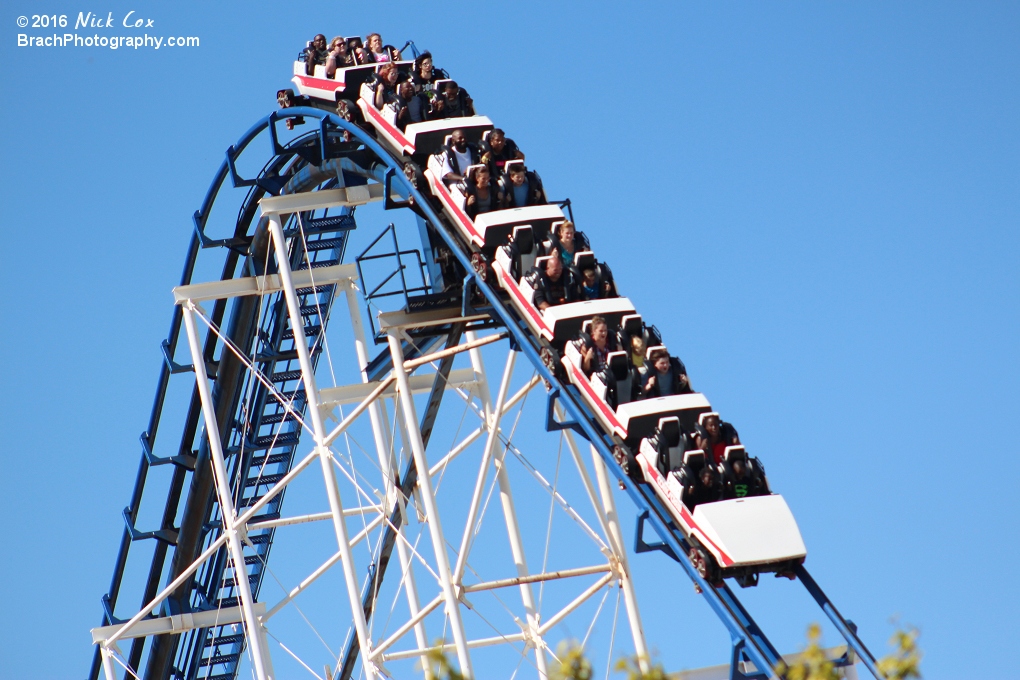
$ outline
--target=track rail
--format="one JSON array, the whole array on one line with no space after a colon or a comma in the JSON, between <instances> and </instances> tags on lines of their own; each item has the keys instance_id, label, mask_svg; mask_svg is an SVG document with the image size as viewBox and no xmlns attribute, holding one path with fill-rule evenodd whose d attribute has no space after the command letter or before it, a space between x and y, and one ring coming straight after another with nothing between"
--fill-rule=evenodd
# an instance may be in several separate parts
<instances>
[{"instance_id":1,"label":"track rail","mask_svg":"<svg viewBox=\"0 0 1020 680\"><path fill-rule=\"evenodd\" d=\"M549 394L551 416L554 402L560 402L571 420L557 423L550 417L547 428L573 428L593 445L642 514L647 512L648 521L663 543L704 595L710 606L729 631L734 645L734 672L738 661L744 656L769 678L782 658L728 586L714 587L700 576L687 556L689 546L648 484L635 484L616 462L613 453L613 441L602 429L573 386L561 383L542 361L539 341L527 331L514 310L504 303L499 292L482 280L471 265L471 250L457 237L446 216L435 211L429 201L402 173L403 159L394 157L380 144L357 127L335 116L312 108L299 107L285 110L287 115L306 116L328 121L350 132L382 158L387 159L391 181L402 188L404 195L413 197L419 209L453 253L467 274L462 282L466 291L472 285L482 294L490 307L493 318L503 325L542 378L553 386ZM882 678L873 656L854 631L855 627L844 619L833 606L821 604L829 600L809 576L809 590L833 621L851 649L858 654L877 680ZM799 573L808 575L802 566Z\"/></svg>"},{"instance_id":2,"label":"track rail","mask_svg":"<svg viewBox=\"0 0 1020 680\"><path fill-rule=\"evenodd\" d=\"M403 173L404 158L392 154L365 130L319 108L295 107L272 113L251 128L227 154L197 215L181 281L182 285L190 282L198 252L203 248L224 248L223 279L244 275L240 261L251 267L254 234L249 234L258 198L322 185L315 168L343 159L353 171L369 156L379 161L359 171L385 184L387 207L397 207L393 195L414 198L415 210L450 251L463 272L462 291L478 291L486 303L478 306L509 334L512 342L550 386L547 430L570 429L588 440L634 503L645 525L649 525L661 542L650 546L638 537L638 551L658 549L677 561L729 632L733 646L732 677L770 677L782 657L727 585L715 587L701 577L687 555L690 547L649 485L635 483L615 461L613 439L605 432L573 386L561 382L540 358L541 341L529 332L514 310L503 301L501 293L477 275L471 263L472 247L462 242L451 224ZM175 308L167 343L163 343L166 359L157 384L157 394L148 428L143 436L144 450L130 506L124 511L128 525L121 542L110 590L104 597L104 624L119 622L114 613L129 548L133 541L152 538L157 542L143 605L158 588L168 548L181 542L198 540L194 532L201 532L208 544L216 534L207 530L215 514L211 508L200 525L175 529L171 524L177 513L186 479L196 466L187 456L196 431L186 428L179 459L154 460L151 451L171 374L185 369L172 362L181 327L181 310ZM149 467L154 464L175 465L161 534L141 535L133 527ZM173 670L166 661L176 642L155 644L156 662L151 651L146 678L195 677L207 658L211 664L217 653L202 642L210 629L202 629L178 650ZM234 237L218 241L210 240L204 233L205 222L221 186L229 175L235 186L251 186ZM796 574L835 625L850 646L876 678L881 678L871 654L857 635L854 625L843 618L802 566ZM274 157L254 181L238 178L233 160L261 132L268 129ZM277 140L276 125L289 117L314 120L319 129L284 147ZM366 613L374 606L367 594L372 578L382 579L388 554L380 553L364 592ZM225 555L204 588L229 588L222 578ZM341 668L349 675L358 656L358 645L349 645ZM439 397L433 393L422 424L425 430L431 425ZM228 680L236 675L236 663L226 665L216 680ZM741 660L750 661L759 671L748 675L737 669ZM187 423L198 422L197 396L193 396ZM222 300L214 308L213 319L218 325L227 310ZM130 657L135 665L141 658L143 642L135 642ZM244 638L230 639L231 654L241 654ZM234 479L236 493L246 481L240 465ZM235 414L239 401L234 394L225 413ZM206 353L211 363L216 339L207 342ZM414 471L410 468L401 479L413 486ZM356 143L355 148L336 142L344 136ZM98 652L90 678L99 677ZM466 312L473 295L462 294ZM387 368L385 359L374 370L377 374ZM287 184L304 172L306 181ZM443 328L442 336L452 338L455 331ZM562 421L553 416L560 408L565 415ZM325 333L326 319L321 320L319 333ZM239 377L232 390L236 393L241 386ZM268 559L268 544L263 559ZM285 333L281 317L279 327Z\"/></svg>"}]
</instances>

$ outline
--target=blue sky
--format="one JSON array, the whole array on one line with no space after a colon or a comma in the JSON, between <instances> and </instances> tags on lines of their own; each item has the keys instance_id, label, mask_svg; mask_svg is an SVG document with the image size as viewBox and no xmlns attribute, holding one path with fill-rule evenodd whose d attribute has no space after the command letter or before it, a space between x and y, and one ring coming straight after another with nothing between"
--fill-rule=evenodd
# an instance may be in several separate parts
<instances>
[{"instance_id":1,"label":"blue sky","mask_svg":"<svg viewBox=\"0 0 1020 680\"><path fill-rule=\"evenodd\" d=\"M137 437L147 418L176 283L196 210L227 146L274 107L295 54L314 33L380 33L391 42L413 39L470 91L478 106L517 141L554 196L572 198L578 223L612 266L622 289L683 358L695 384L740 430L796 513L809 550L808 567L876 652L884 652L892 615L921 628L925 678L1009 677L1017 588L1017 343L1020 338L1020 91L1020 12L1013 3L802 3L488 4L156 3L79 6L11 2L0 18L0 81L4 92L1 182L6 224L2 253L4 389L0 397L3 476L10 515L0 556L0 678L81 678L90 660L88 629L97 624L138 459ZM669 669L725 662L727 636L679 573L655 555L632 558L652 635ZM202 46L188 49L18 48L16 24L17 15L90 11L153 18L155 34L198 36ZM753 612L783 651L796 650L808 622L823 618L795 589L769 586L746 595ZM678 617L697 617L698 637L688 642L670 632Z\"/></svg>"}]
</instances>

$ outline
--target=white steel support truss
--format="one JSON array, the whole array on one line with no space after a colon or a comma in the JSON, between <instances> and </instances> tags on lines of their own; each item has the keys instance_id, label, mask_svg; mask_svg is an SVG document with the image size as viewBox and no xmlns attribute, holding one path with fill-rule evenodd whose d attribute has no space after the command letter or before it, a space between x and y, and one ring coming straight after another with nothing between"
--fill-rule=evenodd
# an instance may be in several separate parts
<instances>
[{"instance_id":1,"label":"white steel support truss","mask_svg":"<svg viewBox=\"0 0 1020 680\"><path fill-rule=\"evenodd\" d=\"M181 306L210 450L223 531L187 569L126 623L93 630L107 680L114 680L122 660L117 640L227 624L244 625L252 674L259 680L275 677L269 647L269 621L276 631L280 617L338 565L365 678L395 677L386 664L415 659L429 678L428 653L437 647L455 655L464 677L491 676L491 669L475 668L472 651L507 644L544 680L550 675L557 641L550 639L558 625L568 621L583 621L569 630L592 629L612 586L620 588L636 654L645 660L647 651L608 472L598 454L586 462L569 430L559 435L576 467L578 491L562 492L558 480L569 471L539 472L514 438L526 400L542 382L537 375L517 379L517 351L508 351L500 373L487 371L483 351L493 365L505 333L471 330L484 316L397 312L379 315L394 369L388 376L371 382L368 372L371 344L366 336L356 270L351 264L291 271L282 214L323 206L324 197L288 196L285 202L264 198L263 206L278 267L278 274L180 286L173 293ZM229 344L202 308L200 302L251 295L281 295L286 305L307 405L306 414L293 418L312 442L309 450L253 504L239 512L230 489L199 328L218 336L222 353L233 352L258 382L270 386L251 359ZM303 576L284 586L282 596L255 603L246 573L244 551L248 532L330 522L335 545ZM297 290L336 284L348 305L358 383L318 389ZM224 547L229 554L240 606L215 612L214 624L203 614L150 618L163 601ZM446 402L463 405L465 427L447 447L431 443L426 453L414 396L432 390L436 380L445 380ZM368 564L354 550L375 554L386 529L394 531L397 556L386 579L392 610L365 617L359 576ZM288 517L254 520L271 501L318 460L329 507ZM591 548L591 556L569 555L566 564L547 565L551 535L546 531L546 556L533 555L529 569L528 548L540 533L533 513L545 502L551 528L554 509ZM474 567L483 537L489 558L496 530L479 533L492 494L498 494L510 557L503 570L486 574ZM406 361L401 341L412 341L412 330L455 323L469 324L465 337L452 346ZM371 454L362 449L364 465L340 454L337 445L348 438L354 426L371 431ZM411 459L417 468L417 484L406 498L400 491L398 473ZM448 492L443 477L455 464L468 481ZM444 377L433 370L441 358L453 356L461 364ZM456 503L455 522L464 532L446 533L442 514ZM479 604L506 611L500 628L482 613ZM310 672L322 662L304 663L275 635L283 649ZM541 593L559 583L555 602ZM403 599L406 616L396 614L396 599ZM433 549L419 547L426 530ZM501 376L494 393L489 385L492 374ZM283 394L270 396L290 410ZM341 661L333 651L327 670ZM531 521L522 520L521 511L531 512Z\"/></svg>"}]
</instances>

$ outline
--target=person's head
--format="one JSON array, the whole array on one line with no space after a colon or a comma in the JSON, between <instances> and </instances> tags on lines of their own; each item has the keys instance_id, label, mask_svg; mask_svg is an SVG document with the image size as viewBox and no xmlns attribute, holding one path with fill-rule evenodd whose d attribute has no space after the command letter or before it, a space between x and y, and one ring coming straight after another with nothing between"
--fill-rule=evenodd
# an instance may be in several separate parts
<instances>
[{"instance_id":1,"label":"person's head","mask_svg":"<svg viewBox=\"0 0 1020 680\"><path fill-rule=\"evenodd\" d=\"M654 368L661 374L666 374L670 368L670 358L668 352L663 349L653 351L650 357L649 357Z\"/></svg>"},{"instance_id":2,"label":"person's head","mask_svg":"<svg viewBox=\"0 0 1020 680\"><path fill-rule=\"evenodd\" d=\"M341 36L337 36L330 41L329 50L332 53L344 54L347 50L347 44L345 39Z\"/></svg>"},{"instance_id":3,"label":"person's head","mask_svg":"<svg viewBox=\"0 0 1020 680\"><path fill-rule=\"evenodd\" d=\"M467 142L465 134L462 129L456 129L451 134L451 143L456 150L462 153L467 149Z\"/></svg>"},{"instance_id":4,"label":"person's head","mask_svg":"<svg viewBox=\"0 0 1020 680\"><path fill-rule=\"evenodd\" d=\"M730 466L734 474L738 478L742 478L746 475L747 471L747 467L745 462L742 458L738 458L733 460Z\"/></svg>"},{"instance_id":5,"label":"person's head","mask_svg":"<svg viewBox=\"0 0 1020 680\"><path fill-rule=\"evenodd\" d=\"M379 78L385 83L392 86L396 83L399 76L399 74L397 66L391 62L382 66L379 71Z\"/></svg>"},{"instance_id":6,"label":"person's head","mask_svg":"<svg viewBox=\"0 0 1020 680\"><path fill-rule=\"evenodd\" d=\"M545 272L550 279L557 282L562 274L563 268L560 258L556 256L552 256L547 261L545 267Z\"/></svg>"},{"instance_id":7,"label":"person's head","mask_svg":"<svg viewBox=\"0 0 1020 680\"><path fill-rule=\"evenodd\" d=\"M574 243L575 229L574 225L571 221L567 220L557 224L556 229L556 233L561 243L571 247Z\"/></svg>"},{"instance_id":8,"label":"person's head","mask_svg":"<svg viewBox=\"0 0 1020 680\"><path fill-rule=\"evenodd\" d=\"M476 168L474 175L474 184L476 188L480 189L488 187L490 180L490 174L487 166L482 165Z\"/></svg>"},{"instance_id":9,"label":"person's head","mask_svg":"<svg viewBox=\"0 0 1020 680\"><path fill-rule=\"evenodd\" d=\"M312 45L315 49L320 50L326 49L327 45L327 40L324 34L318 34L313 37Z\"/></svg>"},{"instance_id":10,"label":"person's head","mask_svg":"<svg viewBox=\"0 0 1020 680\"><path fill-rule=\"evenodd\" d=\"M718 436L720 431L720 425L718 415L710 414L702 419L702 426L709 435L714 438Z\"/></svg>"},{"instance_id":11,"label":"person's head","mask_svg":"<svg viewBox=\"0 0 1020 680\"><path fill-rule=\"evenodd\" d=\"M488 140L490 148L496 153L500 153L504 149L506 141L505 140L505 135L504 131L498 128L494 128L490 133Z\"/></svg>"},{"instance_id":12,"label":"person's head","mask_svg":"<svg viewBox=\"0 0 1020 680\"><path fill-rule=\"evenodd\" d=\"M348 39L348 46L351 50L363 48L363 44L360 37L353 37Z\"/></svg>"},{"instance_id":13,"label":"person's head","mask_svg":"<svg viewBox=\"0 0 1020 680\"><path fill-rule=\"evenodd\" d=\"M382 49L382 42L380 34L376 33L372 33L367 36L367 42L369 50L373 52L380 52Z\"/></svg>"},{"instance_id":14,"label":"person's head","mask_svg":"<svg viewBox=\"0 0 1020 680\"><path fill-rule=\"evenodd\" d=\"M516 164L511 167L509 173L510 179L514 186L518 187L523 186L526 180L526 171L523 164Z\"/></svg>"},{"instance_id":15,"label":"person's head","mask_svg":"<svg viewBox=\"0 0 1020 680\"><path fill-rule=\"evenodd\" d=\"M420 54L416 59L414 65L414 72L418 74L421 77L427 80L431 79L433 72L433 60L430 52L427 51Z\"/></svg>"},{"instance_id":16,"label":"person's head","mask_svg":"<svg viewBox=\"0 0 1020 680\"><path fill-rule=\"evenodd\" d=\"M707 465L701 468L698 478L702 486L710 488L715 485L716 478L713 469Z\"/></svg>"},{"instance_id":17,"label":"person's head","mask_svg":"<svg viewBox=\"0 0 1020 680\"><path fill-rule=\"evenodd\" d=\"M644 356L647 347L646 343L642 335L632 335L630 338L630 344L632 353L638 355Z\"/></svg>"},{"instance_id":18,"label":"person's head","mask_svg":"<svg viewBox=\"0 0 1020 680\"><path fill-rule=\"evenodd\" d=\"M591 288L595 286L597 282L597 274L595 268L588 267L583 270L582 273L583 282L586 287Z\"/></svg>"},{"instance_id":19,"label":"person's head","mask_svg":"<svg viewBox=\"0 0 1020 680\"><path fill-rule=\"evenodd\" d=\"M445 97L449 100L452 101L456 99L459 93L459 87L456 82L451 80L445 85L444 92Z\"/></svg>"},{"instance_id":20,"label":"person's head","mask_svg":"<svg viewBox=\"0 0 1020 680\"><path fill-rule=\"evenodd\" d=\"M591 336L594 342L601 347L605 344L608 338L608 325L606 319L601 316L593 316L591 323Z\"/></svg>"},{"instance_id":21,"label":"person's head","mask_svg":"<svg viewBox=\"0 0 1020 680\"><path fill-rule=\"evenodd\" d=\"M410 100L414 95L414 87L409 81L405 81L398 86L398 92L399 96L405 100Z\"/></svg>"}]
</instances>

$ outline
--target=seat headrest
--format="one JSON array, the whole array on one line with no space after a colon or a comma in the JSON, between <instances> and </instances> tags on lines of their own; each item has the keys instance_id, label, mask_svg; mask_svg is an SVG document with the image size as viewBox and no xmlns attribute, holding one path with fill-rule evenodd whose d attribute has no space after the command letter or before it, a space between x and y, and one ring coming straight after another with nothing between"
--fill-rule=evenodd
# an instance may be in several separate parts
<instances>
[{"instance_id":1,"label":"seat headrest","mask_svg":"<svg viewBox=\"0 0 1020 680\"><path fill-rule=\"evenodd\" d=\"M534 249L534 233L531 225L522 225L514 228L513 235L513 241L519 252L523 254L531 253Z\"/></svg>"},{"instance_id":2,"label":"seat headrest","mask_svg":"<svg viewBox=\"0 0 1020 680\"><path fill-rule=\"evenodd\" d=\"M535 259L535 266L540 272L545 272L546 265L550 259L551 260L553 256L544 256Z\"/></svg>"},{"instance_id":3,"label":"seat headrest","mask_svg":"<svg viewBox=\"0 0 1020 680\"><path fill-rule=\"evenodd\" d=\"M623 315L621 322L621 326L624 333L630 336L640 335L643 330L643 325L642 318L639 314Z\"/></svg>"},{"instance_id":4,"label":"seat headrest","mask_svg":"<svg viewBox=\"0 0 1020 680\"><path fill-rule=\"evenodd\" d=\"M681 432L678 417L674 416L673 417L663 418L659 420L658 428L659 434L659 440L667 446L672 447L678 446L680 442Z\"/></svg>"},{"instance_id":5,"label":"seat headrest","mask_svg":"<svg viewBox=\"0 0 1020 680\"><path fill-rule=\"evenodd\" d=\"M736 460L740 460L747 461L746 451L742 445L735 445L733 446L727 446L725 449L724 460L729 464Z\"/></svg>"},{"instance_id":6,"label":"seat headrest","mask_svg":"<svg viewBox=\"0 0 1020 680\"><path fill-rule=\"evenodd\" d=\"M504 165L504 172L509 174L512 168L519 167L523 169L524 167L524 161L519 159L507 161Z\"/></svg>"},{"instance_id":7,"label":"seat headrest","mask_svg":"<svg viewBox=\"0 0 1020 680\"><path fill-rule=\"evenodd\" d=\"M626 379L630 373L628 357L626 352L619 351L609 353L607 360L608 365L616 380L621 381Z\"/></svg>"},{"instance_id":8,"label":"seat headrest","mask_svg":"<svg viewBox=\"0 0 1020 680\"><path fill-rule=\"evenodd\" d=\"M716 412L706 412L700 414L698 420L698 424L703 426L706 419L713 417L719 420L719 414Z\"/></svg>"},{"instance_id":9,"label":"seat headrest","mask_svg":"<svg viewBox=\"0 0 1020 680\"><path fill-rule=\"evenodd\" d=\"M583 271L588 268L594 268L595 264L595 259L594 254L590 251L575 252L574 263L578 270Z\"/></svg>"},{"instance_id":10,"label":"seat headrest","mask_svg":"<svg viewBox=\"0 0 1020 680\"><path fill-rule=\"evenodd\" d=\"M684 463L696 471L704 466L706 457L704 451L700 449L688 451L684 453Z\"/></svg>"},{"instance_id":11,"label":"seat headrest","mask_svg":"<svg viewBox=\"0 0 1020 680\"><path fill-rule=\"evenodd\" d=\"M645 359L650 362L652 353L661 350L668 352L667 348L663 345L656 345L652 346L648 346L646 349L646 354Z\"/></svg>"},{"instance_id":12,"label":"seat headrest","mask_svg":"<svg viewBox=\"0 0 1020 680\"><path fill-rule=\"evenodd\" d=\"M582 332L590 336L592 328L592 321L589 319L582 322L582 327L581 325Z\"/></svg>"},{"instance_id":13,"label":"seat headrest","mask_svg":"<svg viewBox=\"0 0 1020 680\"><path fill-rule=\"evenodd\" d=\"M481 169L488 168L483 164L475 164L468 167L465 174L465 179L469 182L473 182L476 173Z\"/></svg>"}]
</instances>

